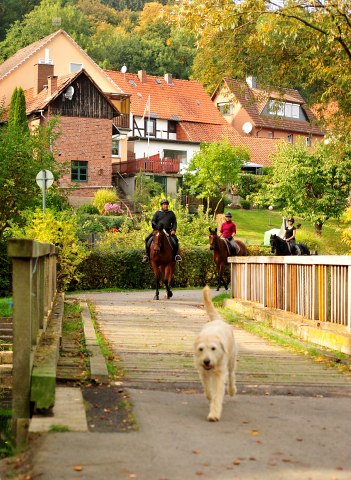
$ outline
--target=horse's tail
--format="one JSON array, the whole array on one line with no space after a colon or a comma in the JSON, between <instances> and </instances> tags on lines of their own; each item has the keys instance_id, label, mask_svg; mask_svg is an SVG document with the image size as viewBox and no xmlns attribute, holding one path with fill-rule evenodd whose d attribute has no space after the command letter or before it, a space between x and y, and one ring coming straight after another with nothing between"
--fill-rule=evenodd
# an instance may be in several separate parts
<instances>
[{"instance_id":1,"label":"horse's tail","mask_svg":"<svg viewBox=\"0 0 351 480\"><path fill-rule=\"evenodd\" d=\"M221 318L214 305L212 301L210 288L206 285L203 290L203 294L205 307L207 313L211 321L218 319L222 319Z\"/></svg>"}]
</instances>

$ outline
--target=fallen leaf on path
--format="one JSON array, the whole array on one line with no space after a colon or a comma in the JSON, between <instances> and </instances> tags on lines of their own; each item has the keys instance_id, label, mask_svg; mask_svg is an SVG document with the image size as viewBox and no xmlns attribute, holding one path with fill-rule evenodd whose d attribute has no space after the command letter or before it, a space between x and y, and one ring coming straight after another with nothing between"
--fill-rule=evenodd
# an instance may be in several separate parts
<instances>
[{"instance_id":1,"label":"fallen leaf on path","mask_svg":"<svg viewBox=\"0 0 351 480\"><path fill-rule=\"evenodd\" d=\"M247 431L249 430L245 431L245 433L251 434L251 431Z\"/></svg>"},{"instance_id":2,"label":"fallen leaf on path","mask_svg":"<svg viewBox=\"0 0 351 480\"><path fill-rule=\"evenodd\" d=\"M225 468L229 469L227 470L232 470L234 468L230 466L229 466Z\"/></svg>"},{"instance_id":3,"label":"fallen leaf on path","mask_svg":"<svg viewBox=\"0 0 351 480\"><path fill-rule=\"evenodd\" d=\"M259 440L257 440L257 443L259 444L263 443Z\"/></svg>"},{"instance_id":4,"label":"fallen leaf on path","mask_svg":"<svg viewBox=\"0 0 351 480\"><path fill-rule=\"evenodd\" d=\"M102 416L101 414L100 419L105 419L106 418L103 414Z\"/></svg>"},{"instance_id":5,"label":"fallen leaf on path","mask_svg":"<svg viewBox=\"0 0 351 480\"><path fill-rule=\"evenodd\" d=\"M234 460L233 463L235 465L239 465L240 463L240 461L238 460Z\"/></svg>"},{"instance_id":6,"label":"fallen leaf on path","mask_svg":"<svg viewBox=\"0 0 351 480\"><path fill-rule=\"evenodd\" d=\"M248 421L243 421L244 424L248 424L250 422Z\"/></svg>"},{"instance_id":7,"label":"fallen leaf on path","mask_svg":"<svg viewBox=\"0 0 351 480\"><path fill-rule=\"evenodd\" d=\"M299 441L303 441L303 439L298 438L295 440Z\"/></svg>"},{"instance_id":8,"label":"fallen leaf on path","mask_svg":"<svg viewBox=\"0 0 351 480\"><path fill-rule=\"evenodd\" d=\"M130 478L136 478L136 475L134 474L130 474Z\"/></svg>"},{"instance_id":9,"label":"fallen leaf on path","mask_svg":"<svg viewBox=\"0 0 351 480\"><path fill-rule=\"evenodd\" d=\"M289 462L292 460L288 459L284 459L283 457L282 462Z\"/></svg>"},{"instance_id":10,"label":"fallen leaf on path","mask_svg":"<svg viewBox=\"0 0 351 480\"><path fill-rule=\"evenodd\" d=\"M323 360L323 358L321 357L319 357L314 360L317 362L322 362Z\"/></svg>"},{"instance_id":11,"label":"fallen leaf on path","mask_svg":"<svg viewBox=\"0 0 351 480\"><path fill-rule=\"evenodd\" d=\"M81 466L76 466L73 468L77 471L82 471L83 469L83 467Z\"/></svg>"},{"instance_id":12,"label":"fallen leaf on path","mask_svg":"<svg viewBox=\"0 0 351 480\"><path fill-rule=\"evenodd\" d=\"M202 475L202 472L201 471L197 471L196 474L197 475Z\"/></svg>"},{"instance_id":13,"label":"fallen leaf on path","mask_svg":"<svg viewBox=\"0 0 351 480\"><path fill-rule=\"evenodd\" d=\"M343 470L343 467L339 467L341 466L335 468L338 470Z\"/></svg>"},{"instance_id":14,"label":"fallen leaf on path","mask_svg":"<svg viewBox=\"0 0 351 480\"><path fill-rule=\"evenodd\" d=\"M109 413L111 413L111 410L108 409L104 409L104 412Z\"/></svg>"},{"instance_id":15,"label":"fallen leaf on path","mask_svg":"<svg viewBox=\"0 0 351 480\"><path fill-rule=\"evenodd\" d=\"M274 462L270 462L271 467L272 466L275 466L277 464Z\"/></svg>"},{"instance_id":16,"label":"fallen leaf on path","mask_svg":"<svg viewBox=\"0 0 351 480\"><path fill-rule=\"evenodd\" d=\"M255 461L257 459L254 457L250 457L249 460Z\"/></svg>"},{"instance_id":17,"label":"fallen leaf on path","mask_svg":"<svg viewBox=\"0 0 351 480\"><path fill-rule=\"evenodd\" d=\"M200 450L193 450L191 451L195 454L199 454L200 452Z\"/></svg>"}]
</instances>

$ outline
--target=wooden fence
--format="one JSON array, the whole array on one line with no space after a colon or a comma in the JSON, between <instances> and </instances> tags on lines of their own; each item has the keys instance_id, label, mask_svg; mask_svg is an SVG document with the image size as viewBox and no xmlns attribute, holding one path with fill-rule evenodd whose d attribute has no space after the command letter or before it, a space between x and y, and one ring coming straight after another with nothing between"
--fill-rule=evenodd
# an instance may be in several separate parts
<instances>
[{"instance_id":1,"label":"wooden fence","mask_svg":"<svg viewBox=\"0 0 351 480\"><path fill-rule=\"evenodd\" d=\"M276 308L295 313L313 320L328 322L342 326L349 332L351 331L351 256L314 256L280 257L230 257L229 261L231 269L231 297L256 302L265 307Z\"/></svg>"},{"instance_id":2,"label":"wooden fence","mask_svg":"<svg viewBox=\"0 0 351 480\"><path fill-rule=\"evenodd\" d=\"M56 290L56 268L57 248L52 244L41 243L27 239L9 239L8 244L8 256L12 259L13 271L13 379L12 402L12 431L14 440L18 446L26 438L30 416L30 407L33 400L31 389L34 357L42 334L46 329L48 317L52 308Z\"/></svg>"}]
</instances>

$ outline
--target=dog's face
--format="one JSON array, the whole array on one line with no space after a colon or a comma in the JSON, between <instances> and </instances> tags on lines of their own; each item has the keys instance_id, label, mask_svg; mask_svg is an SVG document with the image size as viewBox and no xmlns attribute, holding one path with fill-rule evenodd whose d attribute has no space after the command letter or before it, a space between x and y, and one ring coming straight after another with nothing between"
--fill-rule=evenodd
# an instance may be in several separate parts
<instances>
[{"instance_id":1,"label":"dog's face","mask_svg":"<svg viewBox=\"0 0 351 480\"><path fill-rule=\"evenodd\" d=\"M211 335L200 335L195 342L195 351L194 353L197 366L204 368L206 370L210 370L215 369L220 362L226 352L225 351L223 345L218 337Z\"/></svg>"}]
</instances>

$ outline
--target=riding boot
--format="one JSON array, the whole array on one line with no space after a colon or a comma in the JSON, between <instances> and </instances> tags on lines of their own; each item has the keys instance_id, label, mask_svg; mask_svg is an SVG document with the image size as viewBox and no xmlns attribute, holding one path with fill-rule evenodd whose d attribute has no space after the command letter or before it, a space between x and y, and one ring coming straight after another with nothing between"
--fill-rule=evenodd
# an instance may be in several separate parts
<instances>
[{"instance_id":1,"label":"riding boot","mask_svg":"<svg viewBox=\"0 0 351 480\"><path fill-rule=\"evenodd\" d=\"M146 241L145 239L145 244L146 256L145 254L142 260L142 263L147 264L145 263L149 263L150 259L150 251L151 245L149 237L147 237Z\"/></svg>"},{"instance_id":2,"label":"riding boot","mask_svg":"<svg viewBox=\"0 0 351 480\"><path fill-rule=\"evenodd\" d=\"M173 251L174 259L177 262L183 261L180 255L179 254L179 245L177 237L174 235L172 235L171 238Z\"/></svg>"}]
</instances>

